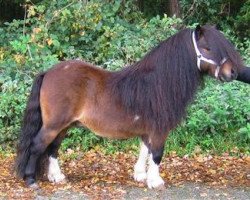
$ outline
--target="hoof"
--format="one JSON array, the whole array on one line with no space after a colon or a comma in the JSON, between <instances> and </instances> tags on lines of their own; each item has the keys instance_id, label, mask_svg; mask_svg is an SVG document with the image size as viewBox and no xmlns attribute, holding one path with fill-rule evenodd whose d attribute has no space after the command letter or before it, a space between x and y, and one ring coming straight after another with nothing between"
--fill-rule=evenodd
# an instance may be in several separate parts
<instances>
[{"instance_id":1,"label":"hoof","mask_svg":"<svg viewBox=\"0 0 250 200\"><path fill-rule=\"evenodd\" d=\"M36 183L32 183L34 184L29 185L29 189L30 188L34 190L38 190L39 188L38 184Z\"/></svg>"},{"instance_id":2,"label":"hoof","mask_svg":"<svg viewBox=\"0 0 250 200\"><path fill-rule=\"evenodd\" d=\"M48 180L53 183L62 183L62 184L67 182L64 174L60 173L56 173L58 174L49 174L48 176Z\"/></svg>"},{"instance_id":3,"label":"hoof","mask_svg":"<svg viewBox=\"0 0 250 200\"><path fill-rule=\"evenodd\" d=\"M147 179L147 175L146 172L135 172L133 178L134 176L134 180L138 182L143 182Z\"/></svg>"},{"instance_id":4,"label":"hoof","mask_svg":"<svg viewBox=\"0 0 250 200\"><path fill-rule=\"evenodd\" d=\"M148 188L153 189L153 188L161 190L165 189L164 182L162 178L161 177L157 177L153 179L147 179L147 184Z\"/></svg>"},{"instance_id":5,"label":"hoof","mask_svg":"<svg viewBox=\"0 0 250 200\"><path fill-rule=\"evenodd\" d=\"M26 184L29 188L34 189L39 189L39 187L34 178L27 178L25 181Z\"/></svg>"}]
</instances>

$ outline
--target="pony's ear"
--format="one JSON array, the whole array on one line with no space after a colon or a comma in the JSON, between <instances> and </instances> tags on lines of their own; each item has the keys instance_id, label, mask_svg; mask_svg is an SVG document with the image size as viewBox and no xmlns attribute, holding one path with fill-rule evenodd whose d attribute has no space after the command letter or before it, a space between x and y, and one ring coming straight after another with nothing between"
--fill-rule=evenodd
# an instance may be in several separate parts
<instances>
[{"instance_id":1,"label":"pony's ear","mask_svg":"<svg viewBox=\"0 0 250 200\"><path fill-rule=\"evenodd\" d=\"M217 30L221 30L221 26L218 24L214 25L212 27Z\"/></svg>"},{"instance_id":2,"label":"pony's ear","mask_svg":"<svg viewBox=\"0 0 250 200\"><path fill-rule=\"evenodd\" d=\"M196 39L199 40L203 35L203 30L201 26L199 25L197 25L195 31Z\"/></svg>"}]
</instances>

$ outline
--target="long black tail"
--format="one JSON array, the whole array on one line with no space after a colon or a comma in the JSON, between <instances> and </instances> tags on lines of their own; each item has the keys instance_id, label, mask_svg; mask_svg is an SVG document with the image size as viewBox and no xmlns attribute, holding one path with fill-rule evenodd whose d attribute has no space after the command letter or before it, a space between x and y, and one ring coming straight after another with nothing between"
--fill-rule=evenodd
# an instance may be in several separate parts
<instances>
[{"instance_id":1,"label":"long black tail","mask_svg":"<svg viewBox=\"0 0 250 200\"><path fill-rule=\"evenodd\" d=\"M30 156L30 148L32 141L33 138L35 137L42 126L42 121L40 105L40 91L43 80L45 73L40 73L36 78L33 84L30 96L28 101L23 120L21 131L19 138L19 142L17 148L17 155L15 165L15 169L16 173L20 178L24 178L26 165Z\"/></svg>"}]
</instances>

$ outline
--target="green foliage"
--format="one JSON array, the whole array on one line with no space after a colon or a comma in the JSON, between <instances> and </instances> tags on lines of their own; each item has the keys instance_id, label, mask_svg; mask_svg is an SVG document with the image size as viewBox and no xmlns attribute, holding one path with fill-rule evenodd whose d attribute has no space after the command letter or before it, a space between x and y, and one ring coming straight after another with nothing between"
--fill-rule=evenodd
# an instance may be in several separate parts
<instances>
[{"instance_id":1,"label":"green foliage","mask_svg":"<svg viewBox=\"0 0 250 200\"><path fill-rule=\"evenodd\" d=\"M62 150L67 150L65 149L71 148L73 149L80 146L82 150L86 151L90 149L90 148L95 146L103 139L88 131L83 129L78 129L74 128L69 132L68 136L64 141L62 146Z\"/></svg>"},{"instance_id":2,"label":"green foliage","mask_svg":"<svg viewBox=\"0 0 250 200\"><path fill-rule=\"evenodd\" d=\"M200 1L192 0L181 0L180 2L182 10L182 17L186 22L191 23L199 23L204 24L206 23L219 25L223 29L221 30L231 29L242 39L249 36L250 32L249 24L250 22L250 0L226 0L228 1L222 0L198 0Z\"/></svg>"},{"instance_id":3,"label":"green foliage","mask_svg":"<svg viewBox=\"0 0 250 200\"><path fill-rule=\"evenodd\" d=\"M59 0L45 0L40 4L27 4L28 14L25 20L15 20L10 23L5 23L4 27L0 28L0 137L1 149L5 149L6 144L13 144L17 138L25 105L34 76L40 72L49 68L55 63L62 59L69 59L80 58L99 65L109 70L118 70L123 66L139 60L147 52L160 41L176 33L183 23L180 19L156 16L148 20L137 9L133 1L105 0L95 0L85 3L78 0ZM249 152L249 119L250 113L249 86L240 83L220 84L214 81L207 80L205 89L198 93L196 102L189 109L187 120L183 121L182 125L171 133L166 146L166 152L174 150L181 154L190 153L198 146L205 150L214 150L220 152L228 151L236 146L243 152ZM137 138L125 141L112 141L101 138L84 129L72 129L63 143L62 150L79 147L84 150L101 146L106 148L107 152L113 152L117 150L135 150L139 142ZM232 30L226 30L225 33L234 43L249 64L250 39L246 39L242 42L236 37Z\"/></svg>"},{"instance_id":4,"label":"green foliage","mask_svg":"<svg viewBox=\"0 0 250 200\"><path fill-rule=\"evenodd\" d=\"M249 86L244 85L241 83L236 82L221 84L219 84L215 81L211 80L207 80L204 89L198 93L197 97L194 103L189 107L187 119L171 134L168 142L167 143L167 149L170 150L176 149L177 152L182 153L190 153L194 150L196 146L200 146L204 150L213 150L217 152L223 152L228 151L236 146L244 152L249 152L249 131L250 104L249 95L250 91Z\"/></svg>"}]
</instances>

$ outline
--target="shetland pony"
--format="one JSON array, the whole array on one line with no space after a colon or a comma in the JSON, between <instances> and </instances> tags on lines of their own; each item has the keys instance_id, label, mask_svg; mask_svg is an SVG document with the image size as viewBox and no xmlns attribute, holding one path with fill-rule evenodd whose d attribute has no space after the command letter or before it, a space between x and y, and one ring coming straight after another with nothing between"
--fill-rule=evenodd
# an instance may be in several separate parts
<instances>
[{"instance_id":1,"label":"shetland pony","mask_svg":"<svg viewBox=\"0 0 250 200\"><path fill-rule=\"evenodd\" d=\"M107 71L85 62L76 60L65 61L58 64L47 71L38 75L34 82L25 113L17 153L16 166L17 175L25 180L26 184L31 187L37 187L36 180L40 171L42 158L47 156L49 160L47 171L49 181L58 183L66 178L61 171L57 159L59 147L69 127L76 123L80 123L101 137L124 139L138 136L142 141L139 157L134 168L134 180L139 181L146 181L149 188L155 188L163 186L164 182L159 173L159 165L162 158L165 141L169 132L177 126L185 115L187 106L192 100L198 88L202 81L202 77L207 74L221 81L231 81L237 78L237 74L243 66L240 56L231 43L225 38L221 32L211 26L204 26L198 26L193 30L188 28L181 31L162 42L148 53L139 61L116 72ZM148 161L148 170L146 171L147 159Z\"/></svg>"}]
</instances>

